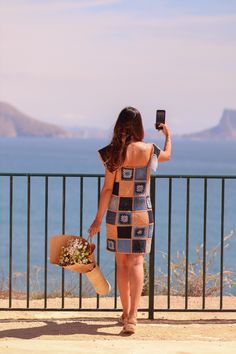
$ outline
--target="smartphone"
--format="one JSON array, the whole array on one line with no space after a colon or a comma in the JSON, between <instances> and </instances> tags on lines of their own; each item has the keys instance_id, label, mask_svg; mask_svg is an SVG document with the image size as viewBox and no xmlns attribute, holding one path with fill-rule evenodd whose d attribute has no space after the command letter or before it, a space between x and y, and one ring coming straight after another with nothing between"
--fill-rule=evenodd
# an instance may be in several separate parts
<instances>
[{"instance_id":1,"label":"smartphone","mask_svg":"<svg viewBox=\"0 0 236 354\"><path fill-rule=\"evenodd\" d=\"M165 123L165 117L166 111L164 110L157 110L156 113L156 123L155 125L156 129L160 130L164 128L160 127L159 128L160 123L166 124Z\"/></svg>"}]
</instances>

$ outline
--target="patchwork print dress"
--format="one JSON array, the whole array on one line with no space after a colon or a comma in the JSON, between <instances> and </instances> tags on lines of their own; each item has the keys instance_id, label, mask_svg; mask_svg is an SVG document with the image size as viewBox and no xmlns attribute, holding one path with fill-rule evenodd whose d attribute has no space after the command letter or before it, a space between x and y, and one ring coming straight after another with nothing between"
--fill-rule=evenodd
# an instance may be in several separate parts
<instances>
[{"instance_id":1,"label":"patchwork print dress","mask_svg":"<svg viewBox=\"0 0 236 354\"><path fill-rule=\"evenodd\" d=\"M141 253L146 254L150 252L153 232L154 220L150 196L150 169L157 170L157 159L161 149L155 144L140 142L131 143L132 147L128 146L127 153L129 157L120 168L116 170L112 193L106 214L106 248L108 251L128 254L137 253ZM99 156L105 166L107 146L98 150Z\"/></svg>"}]
</instances>

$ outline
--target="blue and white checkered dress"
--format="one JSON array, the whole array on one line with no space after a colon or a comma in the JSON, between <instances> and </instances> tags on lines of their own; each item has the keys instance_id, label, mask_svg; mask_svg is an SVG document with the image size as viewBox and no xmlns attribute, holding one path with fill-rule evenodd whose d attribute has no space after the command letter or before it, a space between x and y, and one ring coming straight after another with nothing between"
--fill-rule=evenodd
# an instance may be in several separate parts
<instances>
[{"instance_id":1,"label":"blue and white checkered dress","mask_svg":"<svg viewBox=\"0 0 236 354\"><path fill-rule=\"evenodd\" d=\"M139 154L137 150L135 154L137 157L132 160L132 164L124 165L116 170L112 193L106 214L106 232L107 250L114 252L130 254L135 253L141 253L146 254L150 252L153 232L154 220L150 195L150 169L157 170L157 159L161 149L155 144L143 143L141 144L151 145L150 154L146 164L138 165L138 158ZM97 151L105 166L107 146ZM135 149L140 149L140 145L136 145Z\"/></svg>"}]
</instances>

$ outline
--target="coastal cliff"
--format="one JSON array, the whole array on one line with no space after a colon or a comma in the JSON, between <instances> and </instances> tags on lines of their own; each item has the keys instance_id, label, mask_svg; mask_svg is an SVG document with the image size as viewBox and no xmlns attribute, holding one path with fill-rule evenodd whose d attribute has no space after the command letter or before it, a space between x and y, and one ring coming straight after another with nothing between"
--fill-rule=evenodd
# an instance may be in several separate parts
<instances>
[{"instance_id":1,"label":"coastal cliff","mask_svg":"<svg viewBox=\"0 0 236 354\"><path fill-rule=\"evenodd\" d=\"M236 140L236 110L233 110L225 109L219 122L216 126L209 129L203 130L195 133L187 134L182 135L181 137L197 140L209 140L216 139L214 140L221 139L232 140Z\"/></svg>"},{"instance_id":2,"label":"coastal cliff","mask_svg":"<svg viewBox=\"0 0 236 354\"><path fill-rule=\"evenodd\" d=\"M9 137L18 137L22 136L37 137L57 137L66 138L75 136L76 134L72 132L66 130L56 125L47 123L33 118L21 112L13 106L9 104L4 102L0 102L0 136Z\"/></svg>"}]
</instances>

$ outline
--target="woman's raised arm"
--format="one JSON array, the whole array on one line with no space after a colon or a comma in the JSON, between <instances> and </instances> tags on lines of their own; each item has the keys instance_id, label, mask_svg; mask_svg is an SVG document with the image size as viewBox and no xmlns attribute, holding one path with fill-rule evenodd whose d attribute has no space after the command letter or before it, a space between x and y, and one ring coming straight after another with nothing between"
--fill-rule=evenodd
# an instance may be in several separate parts
<instances>
[{"instance_id":1,"label":"woman's raised arm","mask_svg":"<svg viewBox=\"0 0 236 354\"><path fill-rule=\"evenodd\" d=\"M161 150L159 155L158 158L158 162L162 162L170 160L171 156L171 151L172 147L171 140L170 131L167 125L168 124L161 124L159 125L163 127L162 131L166 138L165 143L164 150Z\"/></svg>"}]
</instances>

